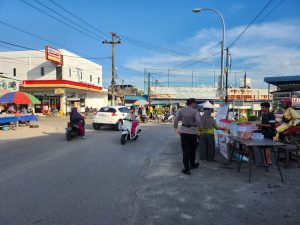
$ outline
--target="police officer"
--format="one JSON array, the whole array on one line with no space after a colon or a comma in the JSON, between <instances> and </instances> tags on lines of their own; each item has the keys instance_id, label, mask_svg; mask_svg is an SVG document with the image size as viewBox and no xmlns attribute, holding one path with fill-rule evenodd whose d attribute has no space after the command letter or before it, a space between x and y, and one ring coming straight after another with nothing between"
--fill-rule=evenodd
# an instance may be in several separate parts
<instances>
[{"instance_id":1,"label":"police officer","mask_svg":"<svg viewBox=\"0 0 300 225\"><path fill-rule=\"evenodd\" d=\"M176 129L176 133L181 136L181 143L183 154L183 160L184 168L182 171L184 174L189 175L191 174L190 169L194 169L199 167L199 163L195 163L195 157L196 153L195 153L198 143L197 138L197 134L196 129L200 122L200 116L198 110L195 108L197 107L195 99L192 98L187 100L187 106L179 111L178 112L174 121L174 128ZM183 121L182 122L181 130L178 126L179 121Z\"/></svg>"}]
</instances>

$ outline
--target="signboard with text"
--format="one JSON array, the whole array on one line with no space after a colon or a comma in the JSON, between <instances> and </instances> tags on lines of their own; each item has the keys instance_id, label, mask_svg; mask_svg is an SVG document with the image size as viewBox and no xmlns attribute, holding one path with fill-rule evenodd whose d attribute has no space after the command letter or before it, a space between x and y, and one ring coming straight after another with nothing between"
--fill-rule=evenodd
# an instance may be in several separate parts
<instances>
[{"instance_id":1,"label":"signboard with text","mask_svg":"<svg viewBox=\"0 0 300 225\"><path fill-rule=\"evenodd\" d=\"M46 59L53 62L54 63L58 64L59 65L63 65L63 56L59 50L51 47L49 46L45 46Z\"/></svg>"}]
</instances>

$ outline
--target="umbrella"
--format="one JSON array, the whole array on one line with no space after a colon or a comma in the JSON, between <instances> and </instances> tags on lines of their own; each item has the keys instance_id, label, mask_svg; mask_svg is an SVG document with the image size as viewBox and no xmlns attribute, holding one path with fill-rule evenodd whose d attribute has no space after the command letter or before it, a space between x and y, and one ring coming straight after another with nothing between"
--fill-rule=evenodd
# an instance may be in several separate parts
<instances>
[{"instance_id":1,"label":"umbrella","mask_svg":"<svg viewBox=\"0 0 300 225\"><path fill-rule=\"evenodd\" d=\"M5 94L10 92L10 91L6 89L2 89L1 91L0 89L0 97Z\"/></svg>"},{"instance_id":2,"label":"umbrella","mask_svg":"<svg viewBox=\"0 0 300 225\"><path fill-rule=\"evenodd\" d=\"M30 94L23 92L10 92L0 97L0 103L6 103L23 104L41 104L41 103L37 98Z\"/></svg>"},{"instance_id":3,"label":"umbrella","mask_svg":"<svg viewBox=\"0 0 300 225\"><path fill-rule=\"evenodd\" d=\"M137 106L144 105L149 105L149 102L145 100L138 100L134 102L133 105Z\"/></svg>"},{"instance_id":4,"label":"umbrella","mask_svg":"<svg viewBox=\"0 0 300 225\"><path fill-rule=\"evenodd\" d=\"M211 109L216 107L208 101L205 102L201 104L198 105L201 106L205 109Z\"/></svg>"}]
</instances>

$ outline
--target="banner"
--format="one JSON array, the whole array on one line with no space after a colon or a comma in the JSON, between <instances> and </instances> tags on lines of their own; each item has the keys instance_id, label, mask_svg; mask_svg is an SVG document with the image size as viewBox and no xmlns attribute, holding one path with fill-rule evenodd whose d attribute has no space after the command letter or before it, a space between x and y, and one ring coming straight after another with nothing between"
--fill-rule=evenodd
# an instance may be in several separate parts
<instances>
[{"instance_id":1,"label":"banner","mask_svg":"<svg viewBox=\"0 0 300 225\"><path fill-rule=\"evenodd\" d=\"M1 93L5 93L13 91L19 91L19 81L12 79L8 78L4 78L0 77L0 96L1 94Z\"/></svg>"},{"instance_id":2,"label":"banner","mask_svg":"<svg viewBox=\"0 0 300 225\"><path fill-rule=\"evenodd\" d=\"M221 154L227 159L228 159L228 144L227 146L228 140L228 134L221 130L215 130L214 134L215 138L215 143L217 147L218 147ZM221 104L217 112L216 121L219 126L221 118L222 119L226 119L228 114L228 105L224 104Z\"/></svg>"}]
</instances>

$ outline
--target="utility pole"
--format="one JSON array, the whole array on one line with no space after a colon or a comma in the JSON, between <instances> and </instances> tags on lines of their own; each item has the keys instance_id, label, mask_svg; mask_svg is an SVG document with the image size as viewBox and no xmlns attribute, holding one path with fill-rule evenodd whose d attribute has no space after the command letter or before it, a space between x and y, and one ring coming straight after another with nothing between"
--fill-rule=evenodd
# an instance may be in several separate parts
<instances>
[{"instance_id":1,"label":"utility pole","mask_svg":"<svg viewBox=\"0 0 300 225\"><path fill-rule=\"evenodd\" d=\"M227 105L228 101L228 75L230 63L230 53L228 48L226 48L226 67L225 71L226 69L225 73L226 71L225 84L225 102Z\"/></svg>"},{"instance_id":2,"label":"utility pole","mask_svg":"<svg viewBox=\"0 0 300 225\"><path fill-rule=\"evenodd\" d=\"M106 44L111 44L112 46L112 72L111 89L111 97L112 97L111 101L111 105L114 105L114 96L115 80L115 75L114 58L114 46L118 44L121 44L121 39L116 33L112 32L110 32L112 39L113 40L109 41L106 40L101 43Z\"/></svg>"},{"instance_id":3,"label":"utility pole","mask_svg":"<svg viewBox=\"0 0 300 225\"><path fill-rule=\"evenodd\" d=\"M169 74L170 70L168 68L168 88L169 86Z\"/></svg>"},{"instance_id":4,"label":"utility pole","mask_svg":"<svg viewBox=\"0 0 300 225\"><path fill-rule=\"evenodd\" d=\"M194 74L192 69L192 88L194 85L193 86L194 83Z\"/></svg>"},{"instance_id":5,"label":"utility pole","mask_svg":"<svg viewBox=\"0 0 300 225\"><path fill-rule=\"evenodd\" d=\"M151 75L149 71L148 76L148 101L150 106L151 102L151 98L150 94L151 90L150 83L150 77Z\"/></svg>"}]
</instances>

